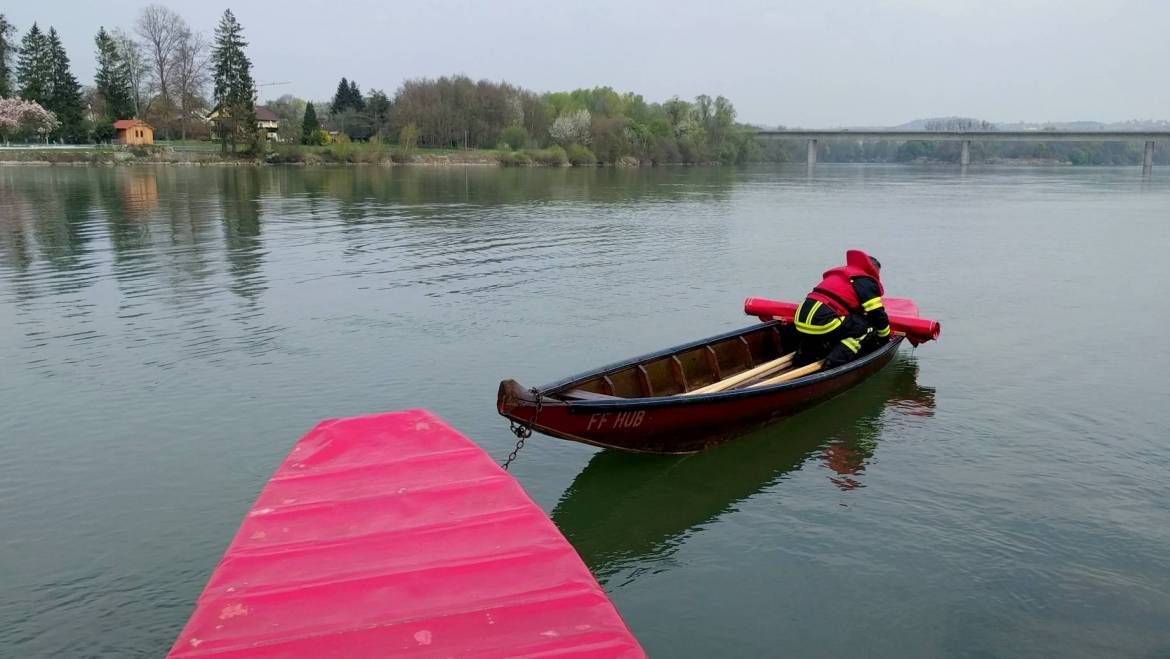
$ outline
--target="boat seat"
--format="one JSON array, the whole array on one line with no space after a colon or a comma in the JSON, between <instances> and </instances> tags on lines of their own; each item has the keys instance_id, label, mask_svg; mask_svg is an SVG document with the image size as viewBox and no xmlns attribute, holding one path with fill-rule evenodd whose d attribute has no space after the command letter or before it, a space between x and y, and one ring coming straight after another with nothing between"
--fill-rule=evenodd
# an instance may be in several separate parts
<instances>
[{"instance_id":1,"label":"boat seat","mask_svg":"<svg viewBox=\"0 0 1170 659\"><path fill-rule=\"evenodd\" d=\"M619 397L577 389L573 389L560 393L559 397L563 399L580 400L617 400L621 398Z\"/></svg>"}]
</instances>

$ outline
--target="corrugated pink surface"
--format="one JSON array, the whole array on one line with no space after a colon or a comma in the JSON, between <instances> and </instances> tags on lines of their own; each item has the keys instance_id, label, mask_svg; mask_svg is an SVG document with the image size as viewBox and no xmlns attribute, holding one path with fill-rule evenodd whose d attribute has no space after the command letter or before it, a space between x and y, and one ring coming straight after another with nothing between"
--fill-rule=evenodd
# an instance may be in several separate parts
<instances>
[{"instance_id":1,"label":"corrugated pink surface","mask_svg":"<svg viewBox=\"0 0 1170 659\"><path fill-rule=\"evenodd\" d=\"M264 657L503 656L642 657L644 653L573 548L514 480L477 446L427 411L415 410L323 422L301 439L261 493L199 599L195 610L171 651L171 657Z\"/></svg>"}]
</instances>

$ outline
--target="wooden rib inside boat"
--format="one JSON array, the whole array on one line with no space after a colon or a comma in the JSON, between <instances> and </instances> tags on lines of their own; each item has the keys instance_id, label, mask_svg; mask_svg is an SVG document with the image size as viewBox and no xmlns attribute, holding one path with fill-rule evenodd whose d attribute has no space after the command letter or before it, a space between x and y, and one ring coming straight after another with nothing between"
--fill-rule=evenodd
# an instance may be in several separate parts
<instances>
[{"instance_id":1,"label":"wooden rib inside boat","mask_svg":"<svg viewBox=\"0 0 1170 659\"><path fill-rule=\"evenodd\" d=\"M572 398L585 394L601 394L606 396L624 398L660 397L690 393L726 379L730 379L761 365L787 356L783 349L781 326L778 322L755 326L749 331L699 345L688 346L675 352L655 356L611 371L603 372L579 382L562 394Z\"/></svg>"}]
</instances>

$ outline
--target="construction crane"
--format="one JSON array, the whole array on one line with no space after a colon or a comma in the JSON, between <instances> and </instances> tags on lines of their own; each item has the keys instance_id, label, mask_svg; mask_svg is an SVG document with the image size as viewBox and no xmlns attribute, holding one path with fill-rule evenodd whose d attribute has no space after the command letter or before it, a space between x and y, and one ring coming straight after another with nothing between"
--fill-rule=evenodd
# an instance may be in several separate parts
<instances>
[{"instance_id":1,"label":"construction crane","mask_svg":"<svg viewBox=\"0 0 1170 659\"><path fill-rule=\"evenodd\" d=\"M280 81L278 82L261 82L255 83L254 96L254 102L259 100L260 87L267 87L284 85L291 84L289 81Z\"/></svg>"}]
</instances>

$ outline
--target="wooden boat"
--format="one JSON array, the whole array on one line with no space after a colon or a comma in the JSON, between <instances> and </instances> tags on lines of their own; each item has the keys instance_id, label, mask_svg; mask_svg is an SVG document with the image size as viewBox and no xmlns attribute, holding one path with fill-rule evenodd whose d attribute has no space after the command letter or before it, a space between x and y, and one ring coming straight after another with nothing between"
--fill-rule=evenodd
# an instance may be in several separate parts
<instances>
[{"instance_id":1,"label":"wooden boat","mask_svg":"<svg viewBox=\"0 0 1170 659\"><path fill-rule=\"evenodd\" d=\"M774 320L626 360L530 390L511 379L500 383L497 401L497 412L520 426L558 438L633 452L677 454L694 453L800 411L856 385L889 363L904 338L899 336L874 351L837 368L818 372L819 364L792 370L790 360L796 343L796 331L786 322Z\"/></svg>"}]
</instances>

